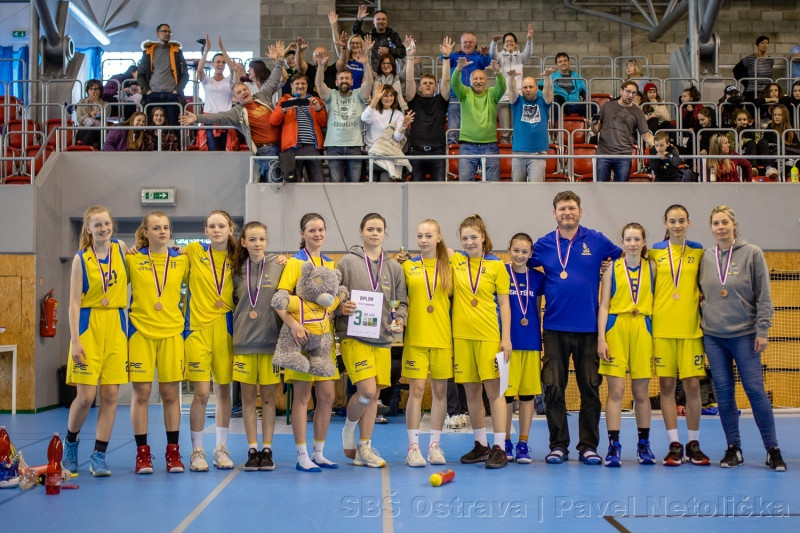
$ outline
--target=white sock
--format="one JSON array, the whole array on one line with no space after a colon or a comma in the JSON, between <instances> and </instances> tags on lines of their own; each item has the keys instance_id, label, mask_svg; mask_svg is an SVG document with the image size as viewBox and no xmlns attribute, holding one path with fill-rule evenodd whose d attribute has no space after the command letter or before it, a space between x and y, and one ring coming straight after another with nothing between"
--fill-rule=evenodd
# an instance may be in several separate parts
<instances>
[{"instance_id":1,"label":"white sock","mask_svg":"<svg viewBox=\"0 0 800 533\"><path fill-rule=\"evenodd\" d=\"M216 427L216 446L225 445L227 441L228 433L229 429L226 427Z\"/></svg>"},{"instance_id":2,"label":"white sock","mask_svg":"<svg viewBox=\"0 0 800 533\"><path fill-rule=\"evenodd\" d=\"M203 431L190 431L191 436L192 448L203 448Z\"/></svg>"},{"instance_id":3,"label":"white sock","mask_svg":"<svg viewBox=\"0 0 800 533\"><path fill-rule=\"evenodd\" d=\"M408 436L409 446L416 444L419 445L419 429L408 429L407 432Z\"/></svg>"},{"instance_id":4,"label":"white sock","mask_svg":"<svg viewBox=\"0 0 800 533\"><path fill-rule=\"evenodd\" d=\"M439 444L440 442L442 431L440 430L431 430L430 435L430 445L433 445L434 443Z\"/></svg>"},{"instance_id":5,"label":"white sock","mask_svg":"<svg viewBox=\"0 0 800 533\"><path fill-rule=\"evenodd\" d=\"M265 450L271 450L271 442L263 442L262 440L262 451Z\"/></svg>"},{"instance_id":6,"label":"white sock","mask_svg":"<svg viewBox=\"0 0 800 533\"><path fill-rule=\"evenodd\" d=\"M473 429L474 439L483 446L488 446L486 428Z\"/></svg>"},{"instance_id":7,"label":"white sock","mask_svg":"<svg viewBox=\"0 0 800 533\"><path fill-rule=\"evenodd\" d=\"M307 469L314 468L315 466L309 457L307 451L306 443L305 442L301 443L296 443L297 457L297 461L299 465L303 468Z\"/></svg>"},{"instance_id":8,"label":"white sock","mask_svg":"<svg viewBox=\"0 0 800 533\"><path fill-rule=\"evenodd\" d=\"M700 432L699 429L697 430L688 430L688 441L692 441L694 440L699 441L699 436Z\"/></svg>"},{"instance_id":9,"label":"white sock","mask_svg":"<svg viewBox=\"0 0 800 533\"><path fill-rule=\"evenodd\" d=\"M676 428L674 429L668 429L667 431L668 439L670 443L675 442L679 442L679 436L678 429Z\"/></svg>"},{"instance_id":10,"label":"white sock","mask_svg":"<svg viewBox=\"0 0 800 533\"><path fill-rule=\"evenodd\" d=\"M257 442L249 442L248 445L249 449L256 450L257 452Z\"/></svg>"},{"instance_id":11,"label":"white sock","mask_svg":"<svg viewBox=\"0 0 800 533\"><path fill-rule=\"evenodd\" d=\"M505 432L496 432L492 435L494 435L493 441L494 445L501 446L499 447L504 448L505 444Z\"/></svg>"},{"instance_id":12,"label":"white sock","mask_svg":"<svg viewBox=\"0 0 800 533\"><path fill-rule=\"evenodd\" d=\"M312 461L319 465L324 464L330 465L337 464L324 457L323 453L325 441L320 441L314 440L313 450L312 455Z\"/></svg>"}]
</instances>

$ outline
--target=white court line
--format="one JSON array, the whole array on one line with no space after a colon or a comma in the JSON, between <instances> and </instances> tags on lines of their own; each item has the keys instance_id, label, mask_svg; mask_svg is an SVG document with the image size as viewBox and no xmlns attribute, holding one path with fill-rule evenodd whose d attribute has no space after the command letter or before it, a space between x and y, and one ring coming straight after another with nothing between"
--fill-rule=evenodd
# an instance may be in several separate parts
<instances>
[{"instance_id":1,"label":"white court line","mask_svg":"<svg viewBox=\"0 0 800 533\"><path fill-rule=\"evenodd\" d=\"M383 533L393 533L393 519L394 515L392 507L392 496L390 482L389 465L388 464L383 468L381 473L382 491L382 501Z\"/></svg>"},{"instance_id":2,"label":"white court line","mask_svg":"<svg viewBox=\"0 0 800 533\"><path fill-rule=\"evenodd\" d=\"M237 475L243 470L236 468L184 519L173 531L173 533L180 533L186 530L186 529L224 489L232 480Z\"/></svg>"}]
</instances>

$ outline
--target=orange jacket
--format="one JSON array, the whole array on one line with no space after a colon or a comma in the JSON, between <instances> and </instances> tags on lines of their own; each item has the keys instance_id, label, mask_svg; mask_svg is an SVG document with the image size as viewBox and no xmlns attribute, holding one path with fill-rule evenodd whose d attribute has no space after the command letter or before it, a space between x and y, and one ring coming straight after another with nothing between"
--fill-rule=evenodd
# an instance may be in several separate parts
<instances>
[{"instance_id":1,"label":"orange jacket","mask_svg":"<svg viewBox=\"0 0 800 533\"><path fill-rule=\"evenodd\" d=\"M270 117L271 124L275 126L282 126L281 141L281 150L285 151L289 149L297 147L298 142L297 107L292 107L285 109L283 113L280 107L281 102L289 100L293 96L288 94L281 97ZM315 138L315 144L318 149L323 149L324 139L321 128L327 125L327 112L323 103L321 111L317 111L311 106L308 107L313 125Z\"/></svg>"},{"instance_id":2,"label":"orange jacket","mask_svg":"<svg viewBox=\"0 0 800 533\"><path fill-rule=\"evenodd\" d=\"M180 43L174 41L170 41L169 46L170 54L169 54L172 73L175 81L178 94L182 97L183 91L188 81L188 67L182 52ZM142 91L145 96L150 89L149 83L151 78L153 67L155 50L159 43L151 41L145 41L142 46L143 51L143 55L138 65L137 81Z\"/></svg>"}]
</instances>

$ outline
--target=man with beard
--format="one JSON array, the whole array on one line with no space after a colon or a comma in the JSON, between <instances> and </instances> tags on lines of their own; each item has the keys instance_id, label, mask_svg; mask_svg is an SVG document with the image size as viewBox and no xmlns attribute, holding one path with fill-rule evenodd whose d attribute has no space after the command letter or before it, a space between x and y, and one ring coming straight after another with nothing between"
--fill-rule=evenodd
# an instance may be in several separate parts
<instances>
[{"instance_id":1,"label":"man with beard","mask_svg":"<svg viewBox=\"0 0 800 533\"><path fill-rule=\"evenodd\" d=\"M362 85L358 91L352 91L353 76L350 70L344 69L336 74L336 91L331 91L324 81L325 66L328 60L327 55L315 55L317 66L315 84L320 97L328 110L327 133L324 145L328 156L360 156L363 144L361 115L372 86L372 70L366 66L366 56L362 50L356 58L365 67ZM361 175L362 159L330 159L328 163L331 182L359 182Z\"/></svg>"}]
</instances>

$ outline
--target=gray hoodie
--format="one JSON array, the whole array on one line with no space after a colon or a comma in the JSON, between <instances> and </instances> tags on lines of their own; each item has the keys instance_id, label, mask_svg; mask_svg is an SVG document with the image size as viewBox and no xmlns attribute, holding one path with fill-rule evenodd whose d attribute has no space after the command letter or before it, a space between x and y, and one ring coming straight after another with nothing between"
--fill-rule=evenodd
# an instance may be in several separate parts
<instances>
[{"instance_id":1,"label":"gray hoodie","mask_svg":"<svg viewBox=\"0 0 800 533\"><path fill-rule=\"evenodd\" d=\"M358 337L359 341L372 345L387 347L391 345L394 337L391 328L391 312L389 304L390 300L396 300L400 303L395 312L396 318L402 318L406 323L407 309L407 292L403 268L384 251L383 256L383 265L378 290L383 293L384 308L381 319L381 336L377 339L373 339ZM342 285L346 286L350 291L355 290L373 291L365 262L363 246L355 245L349 249L349 253L336 264L336 269L342 272ZM349 317L342 315L338 309L335 324L336 332L340 340L348 338L347 329ZM371 261L373 274L377 276L378 266L378 261Z\"/></svg>"},{"instance_id":2,"label":"gray hoodie","mask_svg":"<svg viewBox=\"0 0 800 533\"><path fill-rule=\"evenodd\" d=\"M758 336L767 338L774 312L770 294L769 272L763 252L759 247L748 243L743 238L737 238L733 247L729 271L725 286L728 292L727 297L722 297L720 293L722 285L719 279L714 248L705 249L699 271L699 284L705 300L701 303L701 327L704 333L717 337L728 338L738 337L754 333ZM720 270L724 269L729 253L720 251Z\"/></svg>"},{"instance_id":3,"label":"gray hoodie","mask_svg":"<svg viewBox=\"0 0 800 533\"><path fill-rule=\"evenodd\" d=\"M272 298L277 289L284 267L275 263L276 255L267 253L261 282L261 287L255 309L258 315L256 319L251 319L249 314L253 309L249 300L248 289L246 263L242 265L242 273L234 275L234 299L236 304L233 321L233 338L234 354L270 354L274 353L281 323L271 305ZM260 268L260 263L251 263L251 287L255 290Z\"/></svg>"}]
</instances>

